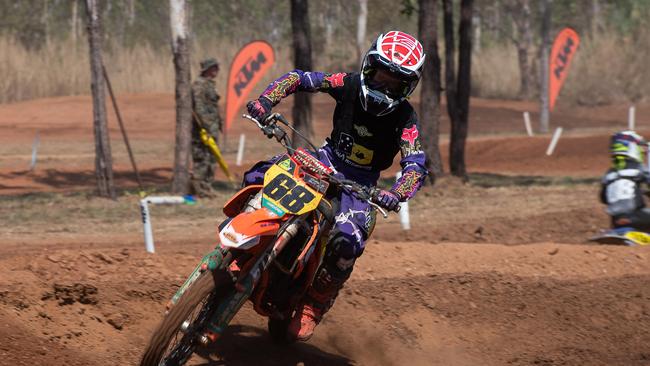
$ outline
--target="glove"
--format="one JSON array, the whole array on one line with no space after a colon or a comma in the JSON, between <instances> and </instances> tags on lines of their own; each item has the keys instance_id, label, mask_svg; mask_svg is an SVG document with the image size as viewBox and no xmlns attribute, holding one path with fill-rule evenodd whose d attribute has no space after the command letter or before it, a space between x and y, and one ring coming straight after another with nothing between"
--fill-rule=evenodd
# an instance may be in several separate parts
<instances>
[{"instance_id":1,"label":"glove","mask_svg":"<svg viewBox=\"0 0 650 366\"><path fill-rule=\"evenodd\" d=\"M261 123L263 123L269 115L271 111L272 106L270 101L267 98L261 97L259 99L247 102L247 109L250 115Z\"/></svg>"},{"instance_id":2,"label":"glove","mask_svg":"<svg viewBox=\"0 0 650 366\"><path fill-rule=\"evenodd\" d=\"M376 203L390 211L394 211L398 206L400 202L400 198L398 194L392 191L388 190L381 190L378 194L375 199Z\"/></svg>"}]
</instances>

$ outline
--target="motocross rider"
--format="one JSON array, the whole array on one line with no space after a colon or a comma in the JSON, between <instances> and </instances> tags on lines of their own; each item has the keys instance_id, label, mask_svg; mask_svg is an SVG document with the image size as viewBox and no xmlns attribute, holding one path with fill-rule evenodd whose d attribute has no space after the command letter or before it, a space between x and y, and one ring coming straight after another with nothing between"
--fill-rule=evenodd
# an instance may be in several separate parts
<instances>
[{"instance_id":1,"label":"motocross rider","mask_svg":"<svg viewBox=\"0 0 650 366\"><path fill-rule=\"evenodd\" d=\"M607 212L612 217L612 224L614 228L625 227L630 227L641 231L650 232L650 208L646 208L643 197L642 183L650 184L650 176L647 169L644 165L644 157L647 153L648 144L643 137L633 131L622 131L612 135L610 143L610 152L612 159L612 166L603 177L600 197L602 202L608 205Z\"/></svg>"},{"instance_id":2,"label":"motocross rider","mask_svg":"<svg viewBox=\"0 0 650 366\"><path fill-rule=\"evenodd\" d=\"M333 130L319 151L319 160L344 177L367 186L375 186L382 171L390 167L397 152L401 152L402 177L388 190L381 190L375 202L388 210L394 210L399 204L413 197L428 174L419 136L417 115L407 98L417 86L426 56L420 42L409 34L399 31L390 31L378 37L365 55L360 73L327 73L311 71L294 70L271 82L258 99L247 103L249 114L262 122L271 113L271 109L284 98L296 92L327 92L336 102L333 118ZM375 212L368 203L347 192L343 192L336 198L340 203L325 260L303 302L298 306L289 326L290 335L301 341L308 340L325 313L330 309L340 289L351 274L356 259L361 255L375 222ZM274 159L258 163L244 175L244 184L262 184L265 171L273 164Z\"/></svg>"}]
</instances>

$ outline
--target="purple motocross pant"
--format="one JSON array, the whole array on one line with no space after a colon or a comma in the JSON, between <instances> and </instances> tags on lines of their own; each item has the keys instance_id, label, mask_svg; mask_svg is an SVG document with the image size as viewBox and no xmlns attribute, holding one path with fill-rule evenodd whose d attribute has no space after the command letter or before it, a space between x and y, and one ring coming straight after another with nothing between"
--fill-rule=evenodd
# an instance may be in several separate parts
<instances>
[{"instance_id":1,"label":"purple motocross pant","mask_svg":"<svg viewBox=\"0 0 650 366\"><path fill-rule=\"evenodd\" d=\"M374 210L367 202L360 200L351 193L343 191L339 193L339 197L329 197L330 199L339 201L338 209L335 216L335 223L332 232L325 261L331 274L347 278L351 272L355 261L363 252L365 244L375 225L376 214ZM371 186L375 185L379 176L379 172L368 172L349 166L338 159L333 153L330 147L326 145L319 150L319 160L326 165L334 169L336 173L364 185ZM257 162L244 176L243 185L262 184L265 172L278 160L279 155L267 161Z\"/></svg>"}]
</instances>

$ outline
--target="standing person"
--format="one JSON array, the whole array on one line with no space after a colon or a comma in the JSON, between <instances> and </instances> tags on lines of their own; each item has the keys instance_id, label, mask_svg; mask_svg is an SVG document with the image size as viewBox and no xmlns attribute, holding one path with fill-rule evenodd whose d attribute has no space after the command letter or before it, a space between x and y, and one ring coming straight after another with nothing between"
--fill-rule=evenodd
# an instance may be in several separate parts
<instances>
[{"instance_id":1,"label":"standing person","mask_svg":"<svg viewBox=\"0 0 650 366\"><path fill-rule=\"evenodd\" d=\"M360 73L330 73L296 70L290 72L271 83L258 99L249 102L247 106L251 115L263 124L273 107L286 97L297 92L326 92L337 101L333 116L333 129L325 144L319 151L319 160L344 177L367 186L375 186L381 171L390 167L396 154L401 151L402 176L392 188L381 191L376 203L387 209L392 210L415 195L428 173L425 167L425 155L422 150L419 136L417 115L407 99L418 83L425 57L422 45L412 36L400 31L391 31L379 36L366 53ZM303 303L299 305L289 327L290 334L297 340L305 341L311 337L315 328L332 305L339 291L351 274L356 259L363 253L366 242L374 227L375 213L370 205L348 192L341 192L337 198L339 206L324 261ZM267 169L273 164L273 160L258 163L244 175L244 184L260 184Z\"/></svg>"},{"instance_id":2,"label":"standing person","mask_svg":"<svg viewBox=\"0 0 650 366\"><path fill-rule=\"evenodd\" d=\"M214 191L212 187L215 171L216 158L206 145L200 140L200 128L205 128L210 135L217 139L218 133L222 131L223 123L219 113L218 104L220 97L216 90L215 79L219 70L219 64L215 58L208 58L200 62L201 69L200 74L192 84L192 97L194 117L192 127L192 158L193 162L192 179L192 186L193 194L204 197L214 197Z\"/></svg>"}]
</instances>

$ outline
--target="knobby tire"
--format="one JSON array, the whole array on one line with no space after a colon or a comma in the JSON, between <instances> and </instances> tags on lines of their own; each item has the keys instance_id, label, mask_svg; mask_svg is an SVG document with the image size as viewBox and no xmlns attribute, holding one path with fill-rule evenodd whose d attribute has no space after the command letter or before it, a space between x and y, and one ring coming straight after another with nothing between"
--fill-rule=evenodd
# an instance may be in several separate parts
<instances>
[{"instance_id":1,"label":"knobby tire","mask_svg":"<svg viewBox=\"0 0 650 366\"><path fill-rule=\"evenodd\" d=\"M187 289L176 304L172 307L154 332L141 361L140 366L159 366L159 365L173 338L179 331L182 324L202 303L216 289L226 287L222 277L209 271L207 271L198 277L194 283Z\"/></svg>"}]
</instances>

